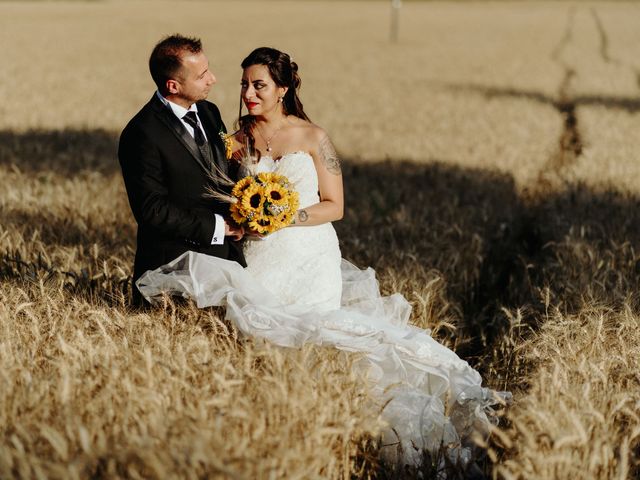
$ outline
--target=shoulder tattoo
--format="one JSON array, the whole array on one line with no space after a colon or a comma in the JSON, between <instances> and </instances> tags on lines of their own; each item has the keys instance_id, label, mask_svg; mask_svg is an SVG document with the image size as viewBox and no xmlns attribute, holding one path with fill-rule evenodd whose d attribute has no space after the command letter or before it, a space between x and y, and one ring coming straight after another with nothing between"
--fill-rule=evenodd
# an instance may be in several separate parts
<instances>
[{"instance_id":1,"label":"shoulder tattoo","mask_svg":"<svg viewBox=\"0 0 640 480\"><path fill-rule=\"evenodd\" d=\"M319 148L319 152L321 160L329 172L335 175L341 175L341 167L339 158L338 158L336 150L328 136L324 136L320 143Z\"/></svg>"}]
</instances>

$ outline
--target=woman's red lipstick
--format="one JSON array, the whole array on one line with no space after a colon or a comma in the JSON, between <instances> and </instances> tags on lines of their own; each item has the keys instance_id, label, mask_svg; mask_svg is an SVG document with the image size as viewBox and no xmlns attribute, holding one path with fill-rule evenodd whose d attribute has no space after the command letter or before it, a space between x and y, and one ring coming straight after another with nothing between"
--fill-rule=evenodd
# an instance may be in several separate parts
<instances>
[{"instance_id":1,"label":"woman's red lipstick","mask_svg":"<svg viewBox=\"0 0 640 480\"><path fill-rule=\"evenodd\" d=\"M258 105L258 103L254 102L250 102L246 103L247 108L251 109L252 108Z\"/></svg>"}]
</instances>

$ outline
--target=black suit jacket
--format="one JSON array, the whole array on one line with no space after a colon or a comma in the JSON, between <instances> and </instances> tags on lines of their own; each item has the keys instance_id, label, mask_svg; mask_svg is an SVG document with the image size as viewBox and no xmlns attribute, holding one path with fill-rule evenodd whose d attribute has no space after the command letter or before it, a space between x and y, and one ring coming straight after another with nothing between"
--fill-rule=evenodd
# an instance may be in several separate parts
<instances>
[{"instance_id":1,"label":"black suit jacket","mask_svg":"<svg viewBox=\"0 0 640 480\"><path fill-rule=\"evenodd\" d=\"M134 282L145 272L167 263L188 250L237 261L245 267L245 262L238 244L226 237L223 245L211 245L215 227L215 213L225 216L228 212L228 204L217 201L206 195L208 186L216 188L214 162L224 171L227 165L224 145L219 133L226 130L217 107L208 101L197 102L198 115L206 133L210 148L207 156L199 150L193 138L169 108L155 95L128 124L121 134L118 155L131 208L138 225L137 238L137 248L134 267Z\"/></svg>"}]
</instances>

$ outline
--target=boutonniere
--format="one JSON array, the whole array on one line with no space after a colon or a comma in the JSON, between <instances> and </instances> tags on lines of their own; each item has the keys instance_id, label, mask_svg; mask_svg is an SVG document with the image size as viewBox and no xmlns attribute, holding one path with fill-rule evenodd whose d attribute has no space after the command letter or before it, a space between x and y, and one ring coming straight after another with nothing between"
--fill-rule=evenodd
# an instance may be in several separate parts
<instances>
[{"instance_id":1,"label":"boutonniere","mask_svg":"<svg viewBox=\"0 0 640 480\"><path fill-rule=\"evenodd\" d=\"M233 150L233 143L232 134L228 134L226 133L222 130L220 130L219 135L223 142L225 147L225 155L227 160L231 159L232 158Z\"/></svg>"}]
</instances>

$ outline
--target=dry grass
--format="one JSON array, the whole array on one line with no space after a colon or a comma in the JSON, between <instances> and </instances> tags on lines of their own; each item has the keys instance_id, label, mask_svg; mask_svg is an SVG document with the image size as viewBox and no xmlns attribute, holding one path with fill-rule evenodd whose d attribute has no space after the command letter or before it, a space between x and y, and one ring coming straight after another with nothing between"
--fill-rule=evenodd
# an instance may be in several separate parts
<instances>
[{"instance_id":1,"label":"dry grass","mask_svg":"<svg viewBox=\"0 0 640 480\"><path fill-rule=\"evenodd\" d=\"M512 428L498 437L516 453L499 465L496 470L497 475L509 479L534 479L565 478L583 479L604 478L616 479L637 478L639 471L636 457L640 443L640 399L637 394L640 388L640 379L637 369L640 359L640 316L626 308L618 311L591 307L575 315L564 315L556 312L548 317L536 336L521 347L522 353L535 368L535 372L529 377L530 387L511 416Z\"/></svg>"},{"instance_id":2,"label":"dry grass","mask_svg":"<svg viewBox=\"0 0 640 480\"><path fill-rule=\"evenodd\" d=\"M186 303L138 313L127 306L135 232L115 155L118 131L153 92L146 68L147 53L159 36L176 30L202 36L219 81L212 94L229 125L235 117L240 58L257 45L268 44L290 51L301 66L304 101L310 115L330 132L345 160L347 213L337 227L345 258L377 269L384 292L400 291L414 304L412 323L433 329L435 337L458 352L482 372L488 385L517 393L507 428L496 432L493 461L483 464L484 474L502 478L635 478L639 473L638 302L640 287L640 190L638 162L638 6L632 3L496 2L404 2L400 44L387 44L388 2L188 2L180 13L168 2L1 2L0 41L5 45L0 114L0 477L37 478L112 477L338 478L398 475L376 464L377 410L350 369L351 356L314 348L287 352L239 339L214 310L199 311Z\"/></svg>"},{"instance_id":3,"label":"dry grass","mask_svg":"<svg viewBox=\"0 0 640 480\"><path fill-rule=\"evenodd\" d=\"M0 476L24 478L84 478L88 477L173 478L225 477L230 478L284 478L336 477L359 470L353 458L367 431L375 434L377 415L368 407L365 390L349 368L349 359L339 353L309 348L289 352L238 340L233 330L219 320L214 311L198 311L195 307L168 308L135 315L127 311L69 297L63 290L42 285L19 286L4 282L2 287L1 330L0 418L3 448L0 457Z\"/></svg>"}]
</instances>

